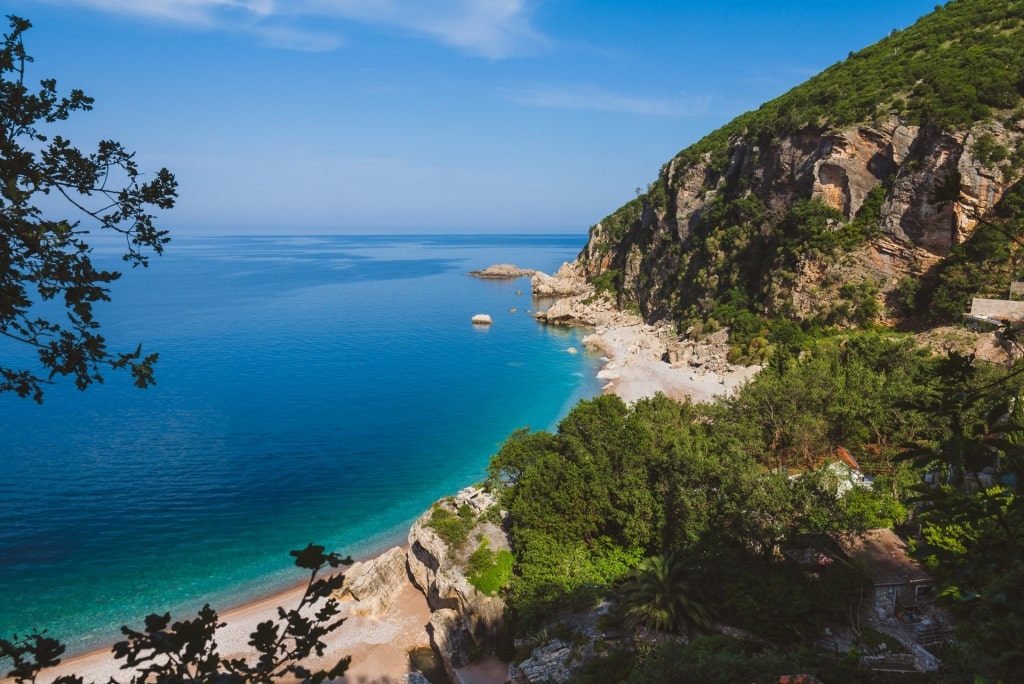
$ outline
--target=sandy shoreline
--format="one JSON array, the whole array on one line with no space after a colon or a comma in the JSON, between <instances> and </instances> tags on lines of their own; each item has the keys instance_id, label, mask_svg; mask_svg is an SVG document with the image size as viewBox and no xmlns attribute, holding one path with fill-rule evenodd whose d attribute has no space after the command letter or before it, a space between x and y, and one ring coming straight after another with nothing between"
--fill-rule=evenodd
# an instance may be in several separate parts
<instances>
[{"instance_id":1,"label":"sandy shoreline","mask_svg":"<svg viewBox=\"0 0 1024 684\"><path fill-rule=\"evenodd\" d=\"M343 614L347 615L347 621L325 640L328 645L323 658L305 664L315 667L330 667L347 654L352 656L352 664L342 682L400 682L403 675L413 671L408 656L409 650L431 647L426 627L430 614L426 598L408 579L399 592L391 610L385 618L377 619L350 614L356 602L342 601ZM298 605L306 586L304 582L290 588L221 612L219 617L226 626L218 630L217 641L220 655L227 657L247 655L251 650L247 645L249 636L259 622L276 619L278 606L290 610ZM122 661L115 660L109 649L101 649L68 658L55 667L42 670L38 682L46 684L63 675L74 674L82 677L87 684L107 682L112 676L126 682L131 675L118 667ZM175 615L174 619L191 618L195 615Z\"/></svg>"}]
</instances>

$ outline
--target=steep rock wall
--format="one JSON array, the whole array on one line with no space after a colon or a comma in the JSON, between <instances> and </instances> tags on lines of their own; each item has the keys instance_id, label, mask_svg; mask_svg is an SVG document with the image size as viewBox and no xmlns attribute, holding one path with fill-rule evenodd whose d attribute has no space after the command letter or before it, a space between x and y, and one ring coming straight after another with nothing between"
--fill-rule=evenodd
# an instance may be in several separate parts
<instances>
[{"instance_id":1,"label":"steep rock wall","mask_svg":"<svg viewBox=\"0 0 1024 684\"><path fill-rule=\"evenodd\" d=\"M432 642L440 654L453 681L457 681L455 670L469 663L474 650L486 651L494 648L501 629L505 606L502 599L481 594L467 579L465 565L467 557L476 547L476 536L482 535L489 539L489 549L495 552L510 549L507 536L501 527L479 519L469 536L470 541L464 549L452 549L429 525L434 510L428 510L415 521L409 532L408 570L415 584L425 595L432 613L430 628ZM437 502L455 515L464 504L470 506L478 519L496 502L493 495L479 488L471 487L459 492L455 497Z\"/></svg>"},{"instance_id":2,"label":"steep rock wall","mask_svg":"<svg viewBox=\"0 0 1024 684\"><path fill-rule=\"evenodd\" d=\"M820 298L823 287L869 279L879 285L879 303L888 302L903 275L923 276L967 238L1020 177L983 154L981 141L1014 150L1023 136L1019 124L1007 128L994 120L957 133L906 125L895 118L873 125L834 130L808 127L785 137L754 140L732 139L725 164L707 154L697 163L685 163L681 155L666 165L654 187L664 187L664 207L651 200L651 194L631 203L592 228L590 237L578 260L578 268L590 280L612 271L620 280L620 289L648 320L671 318L687 307L700 310L702 300L714 296L723 265L714 263L718 244L708 236L707 217L724 203L754 196L766 211L756 228L763 235L772 235L785 213L800 199L816 199L842 213L848 223L858 216L872 192L884 192L873 236L838 267L815 269L814 256L795 267L796 283L785 283L786 301L768 299L766 314L776 307L791 306L798 312L808 307L789 298L793 292ZM773 278L775 273L761 273L762 264L742 264L752 280Z\"/></svg>"}]
</instances>

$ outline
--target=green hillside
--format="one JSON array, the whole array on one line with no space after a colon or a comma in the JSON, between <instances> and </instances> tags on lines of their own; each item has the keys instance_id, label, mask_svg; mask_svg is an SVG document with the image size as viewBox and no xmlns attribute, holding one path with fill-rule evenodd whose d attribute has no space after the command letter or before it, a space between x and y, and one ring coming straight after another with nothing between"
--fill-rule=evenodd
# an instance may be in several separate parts
<instances>
[{"instance_id":1,"label":"green hillside","mask_svg":"<svg viewBox=\"0 0 1024 684\"><path fill-rule=\"evenodd\" d=\"M761 371L733 394L704 404L678 403L661 395L628 405L611 395L580 403L552 432L518 431L491 461L489 483L510 515L515 567L505 595L517 661L539 646L569 650L578 682L777 682L802 672L827 682L1013 682L1024 672L1024 501L1017 492L1024 473L1024 371L1020 331L1007 330L1002 340L1019 361L1000 366L967 353L937 353L893 329L918 331L958 319L971 295L1004 295L1010 280L1021 278L1024 203L1024 1L956 0L702 139L667 163L647 191L596 225L578 263L598 290L612 292L620 308L635 308L649 321L670 320L691 337L728 326L732 361L764 364ZM910 553L935 580L934 592L880 620L875 570L849 550L851 542L881 527L910 539ZM928 673L894 674L882 662L913 659L914 648L892 636L894 626L914 630L926 609L938 633L927 645L937 657ZM852 457L871 484L846 482L840 454ZM579 615L599 615L591 627Z\"/></svg>"},{"instance_id":2,"label":"green hillside","mask_svg":"<svg viewBox=\"0 0 1024 684\"><path fill-rule=\"evenodd\" d=\"M581 262L594 283L618 292L619 305L637 309L649 320L675 320L681 330L731 327L737 360L762 360L757 350L829 327L855 327L885 322L916 329L957 319L972 295L999 296L1015 275L1017 215L999 206L985 207L980 226L997 222L1000 230L972 236L952 224L959 214L975 209L973 200L954 207L962 175L957 163L971 163L972 181L995 187L1004 203L1019 204L1014 187L1024 170L1024 1L955 0L902 31L894 32L758 109L741 116L675 155L645 192L594 226ZM865 161L863 172L872 185L863 200L846 207L821 200L805 170L788 169L780 159L795 149L806 165L826 157L833 138L856 134L892 137L897 127L916 136L903 157L893 153ZM885 238L909 242L899 231L906 224L909 232L959 230L948 247L909 256L896 272L879 274L858 267ZM794 294L803 288L819 301L810 310L793 305ZM906 196L915 201L912 218L893 214ZM934 235L913 235L912 250L928 249ZM950 223L919 229L918 223L933 214ZM831 280L808 281L806 271L829 272ZM963 263L980 255L986 261L981 269Z\"/></svg>"},{"instance_id":3,"label":"green hillside","mask_svg":"<svg viewBox=\"0 0 1024 684\"><path fill-rule=\"evenodd\" d=\"M736 119L680 153L676 160L692 163L708 152L724 164L730 140L736 137L750 139L791 134L806 126L838 128L894 115L909 123L953 130L1007 113L1020 105L1020 98L1024 93L1024 3L1019 0L958 0L939 7L904 31L893 31L889 36L838 63L785 94ZM1024 154L1018 151L1013 161L1018 167L1024 162ZM1021 120L1024 111L1015 111L1013 121Z\"/></svg>"}]
</instances>

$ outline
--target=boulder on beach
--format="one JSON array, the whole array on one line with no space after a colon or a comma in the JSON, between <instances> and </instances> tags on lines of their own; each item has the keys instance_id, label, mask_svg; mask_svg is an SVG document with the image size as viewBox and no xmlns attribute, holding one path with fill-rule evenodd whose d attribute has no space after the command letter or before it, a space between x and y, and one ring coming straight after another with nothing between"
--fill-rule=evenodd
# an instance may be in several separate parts
<instances>
[{"instance_id":1,"label":"boulder on beach","mask_svg":"<svg viewBox=\"0 0 1024 684\"><path fill-rule=\"evenodd\" d=\"M489 325L493 323L491 316L487 314L477 314L472 317L472 323L482 325Z\"/></svg>"}]
</instances>

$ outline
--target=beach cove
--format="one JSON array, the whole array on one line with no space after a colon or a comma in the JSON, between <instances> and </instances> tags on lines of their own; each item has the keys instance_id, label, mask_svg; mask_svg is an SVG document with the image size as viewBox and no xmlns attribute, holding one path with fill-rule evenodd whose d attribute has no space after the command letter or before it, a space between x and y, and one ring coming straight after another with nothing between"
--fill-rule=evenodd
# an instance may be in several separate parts
<instances>
[{"instance_id":1,"label":"beach cove","mask_svg":"<svg viewBox=\"0 0 1024 684\"><path fill-rule=\"evenodd\" d=\"M159 352L155 386L141 392L116 373L84 393L63 382L49 388L43 406L9 397L0 407L6 442L0 467L0 635L45 629L79 654L118 640L120 625L139 626L150 612L192 615L206 602L223 610L286 588L298 579L287 553L312 541L359 559L404 542L410 523L436 499L481 479L489 457L509 433L523 426L548 429L580 399L600 392L596 356L566 354L567 347L581 347L582 332L539 325L530 316L529 281L485 282L465 275L480 264L507 258L553 270L577 253L582 236L358 236L177 238L148 269L129 270L97 313L111 348ZM97 252L117 267L119 244L97 244ZM491 327L473 326L470 318L483 310L495 316Z\"/></svg>"},{"instance_id":2,"label":"beach cove","mask_svg":"<svg viewBox=\"0 0 1024 684\"><path fill-rule=\"evenodd\" d=\"M542 273L533 277L532 288L549 306L533 313L534 317L551 325L581 325L594 328L580 342L605 354L596 377L605 383L602 391L615 394L628 403L659 392L678 399L710 400L713 396L734 390L757 370L729 366L724 359L725 347L711 343L695 349L693 343L681 344L671 330L648 326L635 315L620 312L598 300L567 263L552 278ZM345 571L347 587L357 587L342 594L347 622L330 637L325 658L310 664L325 668L344 655L352 656L352 665L343 681L412 682L423 665L412 661L409 653L437 646L439 627L426 597L439 591L412 568L421 564L409 548L423 549L437 543L424 530L425 515L411 527L406 544L365 559ZM301 595L301 587L267 596L230 610L220 616L227 625L219 634L222 655L246 655L248 635L258 622L274 618L278 606L295 606ZM107 650L98 650L69 660L43 675L46 682L62 674L75 673L97 683L117 676L117 664ZM501 683L509 680L508 666L492 656L454 670L455 678L465 684ZM477 497L476 491L462 490L459 497ZM441 558L433 558L427 564L437 566Z\"/></svg>"}]
</instances>

